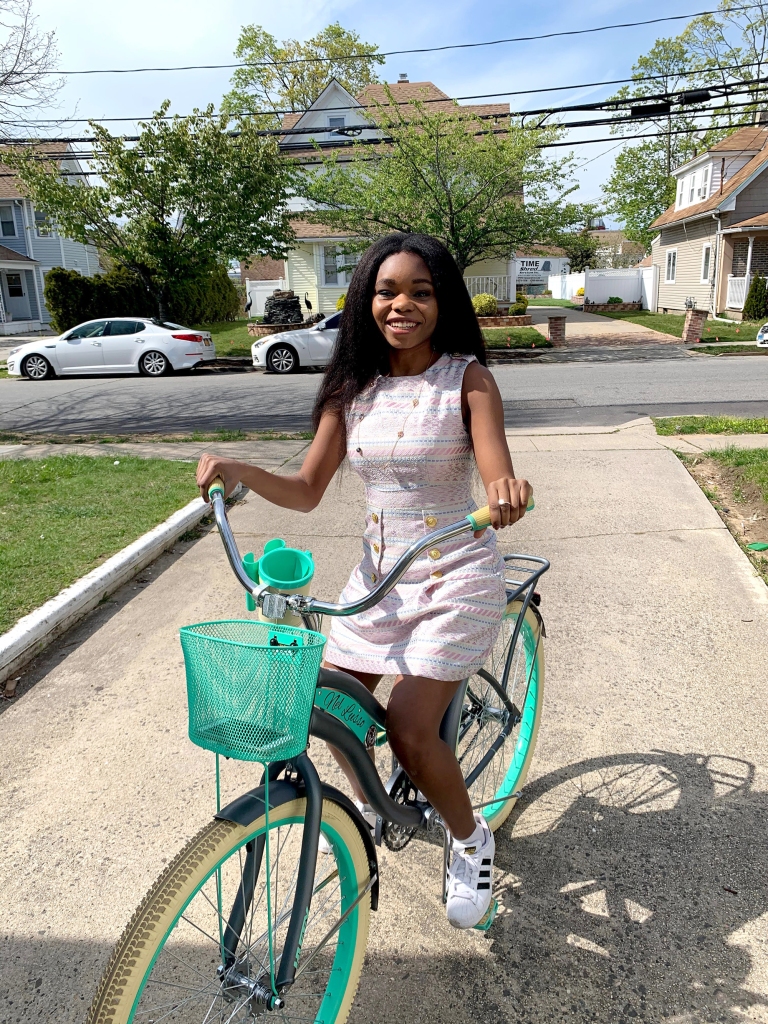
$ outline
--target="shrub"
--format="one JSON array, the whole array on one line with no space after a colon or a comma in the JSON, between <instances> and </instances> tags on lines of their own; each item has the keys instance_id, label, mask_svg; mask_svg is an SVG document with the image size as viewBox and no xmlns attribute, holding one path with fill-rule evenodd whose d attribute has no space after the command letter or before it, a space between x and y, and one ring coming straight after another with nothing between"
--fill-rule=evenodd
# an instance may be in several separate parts
<instances>
[{"instance_id":1,"label":"shrub","mask_svg":"<svg viewBox=\"0 0 768 1024\"><path fill-rule=\"evenodd\" d=\"M347 293L343 293L338 299L336 303L336 307L337 311L343 310L345 304L346 294Z\"/></svg>"},{"instance_id":2,"label":"shrub","mask_svg":"<svg viewBox=\"0 0 768 1024\"><path fill-rule=\"evenodd\" d=\"M766 291L766 279L757 275L752 280L750 286L743 308L742 314L744 320L763 320L768 314L768 295Z\"/></svg>"},{"instance_id":3,"label":"shrub","mask_svg":"<svg viewBox=\"0 0 768 1024\"><path fill-rule=\"evenodd\" d=\"M607 299L607 304L619 304L623 303L623 299L620 297L612 296Z\"/></svg>"},{"instance_id":4,"label":"shrub","mask_svg":"<svg viewBox=\"0 0 768 1024\"><path fill-rule=\"evenodd\" d=\"M123 316L152 317L157 316L157 305L138 276L122 268L116 268L103 275L84 277L76 271L55 267L46 273L44 295L46 304L51 314L53 328L61 333L85 321L98 318ZM172 289L168 304L169 318L186 324L216 322L236 319L240 309L240 301L237 290L224 268L218 268L205 278L177 283Z\"/></svg>"},{"instance_id":5,"label":"shrub","mask_svg":"<svg viewBox=\"0 0 768 1024\"><path fill-rule=\"evenodd\" d=\"M523 304L526 309L529 303L529 298L525 293L519 292L516 295L516 304Z\"/></svg>"},{"instance_id":6,"label":"shrub","mask_svg":"<svg viewBox=\"0 0 768 1024\"><path fill-rule=\"evenodd\" d=\"M525 315L527 310L527 303L517 302L509 306L509 316L516 316Z\"/></svg>"},{"instance_id":7,"label":"shrub","mask_svg":"<svg viewBox=\"0 0 768 1024\"><path fill-rule=\"evenodd\" d=\"M477 316L495 316L497 313L497 302L496 297L488 293L481 293L472 297L472 304Z\"/></svg>"},{"instance_id":8,"label":"shrub","mask_svg":"<svg viewBox=\"0 0 768 1024\"><path fill-rule=\"evenodd\" d=\"M542 292L542 296L547 297L551 297L552 295L552 291L548 289Z\"/></svg>"},{"instance_id":9,"label":"shrub","mask_svg":"<svg viewBox=\"0 0 768 1024\"><path fill-rule=\"evenodd\" d=\"M584 288L582 287L575 292L576 296L584 296L585 292Z\"/></svg>"}]
</instances>

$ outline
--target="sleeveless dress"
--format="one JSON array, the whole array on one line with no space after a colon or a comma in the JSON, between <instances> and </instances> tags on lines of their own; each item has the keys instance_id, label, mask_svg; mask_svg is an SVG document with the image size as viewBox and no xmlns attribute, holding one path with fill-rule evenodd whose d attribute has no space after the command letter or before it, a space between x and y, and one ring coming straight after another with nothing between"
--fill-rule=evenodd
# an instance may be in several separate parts
<instances>
[{"instance_id":1,"label":"sleeveless dress","mask_svg":"<svg viewBox=\"0 0 768 1024\"><path fill-rule=\"evenodd\" d=\"M363 598L388 571L410 544L435 529L454 523L477 508L471 492L474 457L470 438L462 418L461 396L464 371L475 356L443 354L423 375L398 377L378 376L354 401L347 416L347 453L351 465L362 478L366 488L366 517L362 560L354 570L339 600L349 602ZM447 681L464 679L483 665L497 637L505 604L504 563L497 551L495 532L490 527L476 540L471 532L430 549L416 560L393 590L376 607L352 617L334 618L325 654L329 663L342 668L378 674L418 675Z\"/></svg>"}]
</instances>

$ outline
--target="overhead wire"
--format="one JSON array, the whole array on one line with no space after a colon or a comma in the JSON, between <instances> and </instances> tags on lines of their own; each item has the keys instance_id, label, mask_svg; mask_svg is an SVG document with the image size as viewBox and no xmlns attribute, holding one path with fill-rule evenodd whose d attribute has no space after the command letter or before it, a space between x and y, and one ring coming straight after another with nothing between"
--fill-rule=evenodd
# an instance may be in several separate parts
<instances>
[{"instance_id":1,"label":"overhead wire","mask_svg":"<svg viewBox=\"0 0 768 1024\"><path fill-rule=\"evenodd\" d=\"M510 37L473 43L463 43L368 53L343 55L332 57L293 58L282 61L262 61L164 67L81 69L57 71L58 75L69 76L99 74L122 74L200 70L224 70L242 67L280 67L306 63L333 62L352 60L377 60L382 57L401 56L414 54L433 53L471 49L515 43L536 41L598 33L612 30L641 27L675 21L687 20L720 13L717 8L692 13L666 16L633 22L617 23L580 29L564 30L527 36ZM729 14L761 7L760 3L729 7Z\"/></svg>"}]
</instances>

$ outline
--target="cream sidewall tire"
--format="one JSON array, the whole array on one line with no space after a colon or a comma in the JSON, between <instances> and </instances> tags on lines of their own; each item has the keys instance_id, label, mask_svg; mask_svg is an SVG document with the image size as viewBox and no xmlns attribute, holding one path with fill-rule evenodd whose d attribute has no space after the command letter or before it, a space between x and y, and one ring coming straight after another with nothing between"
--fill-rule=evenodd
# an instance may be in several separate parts
<instances>
[{"instance_id":1,"label":"cream sidewall tire","mask_svg":"<svg viewBox=\"0 0 768 1024\"><path fill-rule=\"evenodd\" d=\"M182 912L203 883L221 862L266 826L265 817L261 816L247 827L226 821L214 820L203 828L170 863L148 892L118 941L103 976L87 1017L87 1024L128 1024L156 958ZM323 803L323 821L335 830L346 845L361 889L369 882L369 866L362 839L349 814L327 798ZM345 1024L358 986L368 937L371 901L369 895L358 903L355 946L344 995L334 1019L326 1024ZM304 818L306 805L305 798L299 798L274 809L270 814L270 829L287 820ZM290 1016L290 990L287 994L287 1011Z\"/></svg>"}]
</instances>

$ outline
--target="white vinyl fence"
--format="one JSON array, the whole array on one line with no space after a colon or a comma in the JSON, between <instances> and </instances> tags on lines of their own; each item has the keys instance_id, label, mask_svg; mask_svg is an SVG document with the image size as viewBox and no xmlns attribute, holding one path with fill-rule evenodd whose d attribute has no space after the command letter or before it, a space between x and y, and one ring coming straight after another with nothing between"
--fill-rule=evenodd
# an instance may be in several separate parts
<instances>
[{"instance_id":1,"label":"white vinyl fence","mask_svg":"<svg viewBox=\"0 0 768 1024\"><path fill-rule=\"evenodd\" d=\"M246 281L246 296L252 299L252 306L249 312L250 317L260 316L264 314L264 308L267 298L271 296L276 289L285 289L287 286L287 282L281 278L276 280L250 280Z\"/></svg>"},{"instance_id":2,"label":"white vinyl fence","mask_svg":"<svg viewBox=\"0 0 768 1024\"><path fill-rule=\"evenodd\" d=\"M641 302L643 308L655 310L657 298L658 268L654 267L593 270L588 268L582 273L552 276L548 280L548 287L554 298L570 300L575 297L579 289L583 287L585 299L591 303L606 303L610 297L618 297L624 302Z\"/></svg>"}]
</instances>

